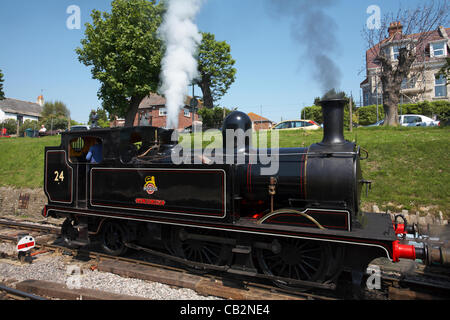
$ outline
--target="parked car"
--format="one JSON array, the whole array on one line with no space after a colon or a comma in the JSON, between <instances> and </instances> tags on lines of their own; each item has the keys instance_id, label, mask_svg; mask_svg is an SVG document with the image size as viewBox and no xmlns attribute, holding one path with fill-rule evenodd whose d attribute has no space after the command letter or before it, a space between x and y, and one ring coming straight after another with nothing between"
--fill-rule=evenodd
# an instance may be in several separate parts
<instances>
[{"instance_id":1,"label":"parked car","mask_svg":"<svg viewBox=\"0 0 450 320\"><path fill-rule=\"evenodd\" d=\"M90 126L86 125L73 125L75 126L71 126L70 131L79 131L90 130Z\"/></svg>"},{"instance_id":2,"label":"parked car","mask_svg":"<svg viewBox=\"0 0 450 320\"><path fill-rule=\"evenodd\" d=\"M401 126L405 126L409 127L414 126L440 126L440 121L436 121L428 117L421 115L413 115L409 114L411 115L403 115L399 116L399 123ZM381 126L384 124L384 119L373 124L365 126L366 127Z\"/></svg>"},{"instance_id":3,"label":"parked car","mask_svg":"<svg viewBox=\"0 0 450 320\"><path fill-rule=\"evenodd\" d=\"M379 120L379 121L373 124L371 124L363 127L367 127L382 126L384 124L384 120Z\"/></svg>"},{"instance_id":4,"label":"parked car","mask_svg":"<svg viewBox=\"0 0 450 320\"><path fill-rule=\"evenodd\" d=\"M403 115L399 116L399 124L410 127L411 126L438 126L440 125L440 121L436 121L428 117L421 115L416 115L406 114L408 115Z\"/></svg>"},{"instance_id":5,"label":"parked car","mask_svg":"<svg viewBox=\"0 0 450 320\"><path fill-rule=\"evenodd\" d=\"M320 129L320 125L319 125L315 122L311 120L286 120L288 121L283 121L275 125L272 129L275 130L295 130L299 129L308 130L313 130Z\"/></svg>"}]
</instances>

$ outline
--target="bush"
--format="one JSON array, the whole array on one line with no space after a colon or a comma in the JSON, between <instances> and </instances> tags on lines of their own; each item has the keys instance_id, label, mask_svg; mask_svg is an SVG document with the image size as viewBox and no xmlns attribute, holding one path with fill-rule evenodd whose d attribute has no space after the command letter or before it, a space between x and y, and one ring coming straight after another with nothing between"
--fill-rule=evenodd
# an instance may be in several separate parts
<instances>
[{"instance_id":1,"label":"bush","mask_svg":"<svg viewBox=\"0 0 450 320\"><path fill-rule=\"evenodd\" d=\"M434 101L432 104L432 110L435 115L437 115L438 119L442 121L442 122L446 122L450 120L450 102L446 101Z\"/></svg>"},{"instance_id":2,"label":"bush","mask_svg":"<svg viewBox=\"0 0 450 320\"><path fill-rule=\"evenodd\" d=\"M440 120L444 122L450 120L450 102L446 101L435 101L431 102L427 101L422 102L399 105L398 114L417 114L427 116L431 118L435 116ZM377 121L376 112L376 105L372 105L368 106L357 108L357 113L359 117L359 125L367 125L375 123ZM384 110L382 105L378 105L379 116L379 120L384 119Z\"/></svg>"},{"instance_id":3,"label":"bush","mask_svg":"<svg viewBox=\"0 0 450 320\"><path fill-rule=\"evenodd\" d=\"M323 120L322 107L314 105L315 106L305 107L302 112L302 117L303 115L304 119L316 121L314 122L321 124L323 123Z\"/></svg>"},{"instance_id":4,"label":"bush","mask_svg":"<svg viewBox=\"0 0 450 320\"><path fill-rule=\"evenodd\" d=\"M19 130L19 135L21 136L25 136L25 134L24 134L26 129L32 129L38 131L39 131L40 127L37 121L26 120L20 127Z\"/></svg>"},{"instance_id":5,"label":"bush","mask_svg":"<svg viewBox=\"0 0 450 320\"><path fill-rule=\"evenodd\" d=\"M7 119L0 123L0 130L2 127L7 129L7 134L11 135L12 134L16 134L17 132L17 121L13 119Z\"/></svg>"},{"instance_id":6,"label":"bush","mask_svg":"<svg viewBox=\"0 0 450 320\"><path fill-rule=\"evenodd\" d=\"M361 107L357 109L357 113L359 120L359 124L362 125L367 125L372 124L377 122L377 109L376 105L371 105L369 106ZM380 120L384 119L384 110L382 105L378 105L378 119Z\"/></svg>"},{"instance_id":7,"label":"bush","mask_svg":"<svg viewBox=\"0 0 450 320\"><path fill-rule=\"evenodd\" d=\"M68 127L68 119L65 117L58 117L50 116L50 117L42 119L39 124L39 129L41 124L43 124L48 131L53 130L53 131L58 130L66 130ZM53 118L53 122L52 124L52 120Z\"/></svg>"}]
</instances>

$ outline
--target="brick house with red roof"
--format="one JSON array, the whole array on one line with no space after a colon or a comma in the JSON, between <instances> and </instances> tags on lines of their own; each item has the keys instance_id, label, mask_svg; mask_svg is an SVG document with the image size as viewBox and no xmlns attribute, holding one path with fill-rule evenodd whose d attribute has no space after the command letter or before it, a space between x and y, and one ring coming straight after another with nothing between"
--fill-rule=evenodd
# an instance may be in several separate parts
<instances>
[{"instance_id":1,"label":"brick house with red roof","mask_svg":"<svg viewBox=\"0 0 450 320\"><path fill-rule=\"evenodd\" d=\"M135 126L143 126L166 127L167 123L167 118L166 99L159 95L152 93L141 101L140 105L133 124ZM185 105L180 111L178 117L178 129L184 129L192 125L192 114L189 107L192 97L187 96L185 100ZM201 122L201 118L196 112L194 117L195 124L197 125ZM199 101L198 107L200 110L203 106L202 101Z\"/></svg>"},{"instance_id":2,"label":"brick house with red roof","mask_svg":"<svg viewBox=\"0 0 450 320\"><path fill-rule=\"evenodd\" d=\"M392 22L388 30L389 34L387 38L366 51L366 72L367 78L360 84L363 94L363 106L372 105L377 103L382 105L382 89L380 77L381 68L375 59L378 52L382 49L393 60L397 60L399 53L399 49L403 46L407 46L408 42L415 41L421 37L426 36L426 41L419 43L415 49L418 52L424 52L424 54L418 54L413 66L417 70L422 67L424 71L419 73L415 76L411 76L403 80L400 99L400 103L414 103L427 100L427 101L442 100L450 101L449 89L444 78L436 79L435 76L446 63L446 58L450 56L450 28L445 28L441 26L435 30L425 33L421 33L406 35L402 34L403 28L400 22Z\"/></svg>"},{"instance_id":3,"label":"brick house with red roof","mask_svg":"<svg viewBox=\"0 0 450 320\"><path fill-rule=\"evenodd\" d=\"M248 115L252 122L252 128L255 132L256 131L267 129L271 129L273 122L270 120L266 118L252 112L251 111Z\"/></svg>"}]
</instances>

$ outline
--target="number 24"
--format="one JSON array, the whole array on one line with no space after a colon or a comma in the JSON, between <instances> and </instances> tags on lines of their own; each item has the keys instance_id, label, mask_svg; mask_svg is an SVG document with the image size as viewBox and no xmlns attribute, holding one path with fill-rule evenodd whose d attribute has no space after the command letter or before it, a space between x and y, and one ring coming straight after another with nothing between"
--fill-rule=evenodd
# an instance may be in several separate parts
<instances>
[{"instance_id":1,"label":"number 24","mask_svg":"<svg viewBox=\"0 0 450 320\"><path fill-rule=\"evenodd\" d=\"M60 172L60 173L57 171L55 171L54 174L55 174L55 178L54 181L58 182L62 181L60 182L64 181L64 178L63 171Z\"/></svg>"}]
</instances>

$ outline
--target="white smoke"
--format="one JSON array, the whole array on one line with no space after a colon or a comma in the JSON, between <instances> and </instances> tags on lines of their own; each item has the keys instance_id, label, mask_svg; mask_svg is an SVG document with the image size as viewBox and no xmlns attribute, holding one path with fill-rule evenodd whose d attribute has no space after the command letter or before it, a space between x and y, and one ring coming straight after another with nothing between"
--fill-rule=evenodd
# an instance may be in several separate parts
<instances>
[{"instance_id":1,"label":"white smoke","mask_svg":"<svg viewBox=\"0 0 450 320\"><path fill-rule=\"evenodd\" d=\"M202 36L194 22L194 20L204 0L169 0L167 10L162 24L159 30L159 35L166 45L166 52L162 62L162 70L161 74L162 84L160 90L166 99L167 115L167 127L172 128L178 128L178 115L180 109L184 104L187 88L198 75L197 62L195 56L198 46L202 40Z\"/></svg>"},{"instance_id":2,"label":"white smoke","mask_svg":"<svg viewBox=\"0 0 450 320\"><path fill-rule=\"evenodd\" d=\"M4 110L0 109L0 123L4 121L5 119L6 121L6 114L2 111Z\"/></svg>"}]
</instances>

